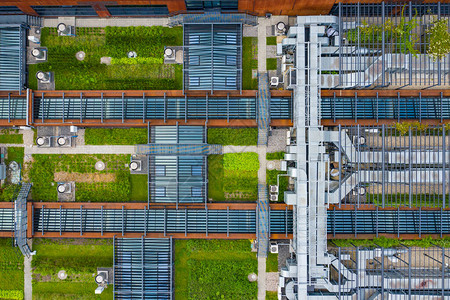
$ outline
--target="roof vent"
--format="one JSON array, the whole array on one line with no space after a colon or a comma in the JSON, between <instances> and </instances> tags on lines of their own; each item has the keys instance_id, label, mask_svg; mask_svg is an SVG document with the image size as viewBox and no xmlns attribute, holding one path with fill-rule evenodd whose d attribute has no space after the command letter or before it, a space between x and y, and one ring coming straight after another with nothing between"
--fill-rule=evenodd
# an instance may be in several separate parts
<instances>
[{"instance_id":1,"label":"roof vent","mask_svg":"<svg viewBox=\"0 0 450 300\"><path fill-rule=\"evenodd\" d=\"M36 141L36 145L39 147L50 147L50 138L48 137L37 137Z\"/></svg>"},{"instance_id":2,"label":"roof vent","mask_svg":"<svg viewBox=\"0 0 450 300\"><path fill-rule=\"evenodd\" d=\"M62 36L72 36L74 32L74 26L67 25L64 23L59 23L57 26L57 30L59 35Z\"/></svg>"},{"instance_id":3,"label":"roof vent","mask_svg":"<svg viewBox=\"0 0 450 300\"><path fill-rule=\"evenodd\" d=\"M165 60L166 59L175 59L175 50L171 48L165 48L164 53Z\"/></svg>"},{"instance_id":4,"label":"roof vent","mask_svg":"<svg viewBox=\"0 0 450 300\"><path fill-rule=\"evenodd\" d=\"M276 29L278 33L285 33L286 31L286 24L283 22L278 22L276 25Z\"/></svg>"},{"instance_id":5,"label":"roof vent","mask_svg":"<svg viewBox=\"0 0 450 300\"><path fill-rule=\"evenodd\" d=\"M51 73L49 72L38 71L36 74L36 78L42 83L49 83L51 80Z\"/></svg>"},{"instance_id":6,"label":"roof vent","mask_svg":"<svg viewBox=\"0 0 450 300\"><path fill-rule=\"evenodd\" d=\"M69 183L58 183L57 189L58 193L65 194L70 194L71 192L71 184Z\"/></svg>"},{"instance_id":7,"label":"roof vent","mask_svg":"<svg viewBox=\"0 0 450 300\"><path fill-rule=\"evenodd\" d=\"M131 161L129 165L130 171L141 171L142 165L142 161L140 160L135 160Z\"/></svg>"}]
</instances>

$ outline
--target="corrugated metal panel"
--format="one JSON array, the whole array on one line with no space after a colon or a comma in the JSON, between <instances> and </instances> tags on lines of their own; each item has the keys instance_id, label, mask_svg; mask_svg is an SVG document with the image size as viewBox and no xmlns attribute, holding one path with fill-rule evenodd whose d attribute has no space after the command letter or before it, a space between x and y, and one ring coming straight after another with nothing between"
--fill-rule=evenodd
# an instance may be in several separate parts
<instances>
[{"instance_id":1,"label":"corrugated metal panel","mask_svg":"<svg viewBox=\"0 0 450 300\"><path fill-rule=\"evenodd\" d=\"M114 239L114 295L115 299L173 299L173 244L172 239Z\"/></svg>"},{"instance_id":2,"label":"corrugated metal panel","mask_svg":"<svg viewBox=\"0 0 450 300\"><path fill-rule=\"evenodd\" d=\"M0 27L0 90L22 90L24 86L25 72L25 57L26 45L25 41L26 35L26 29L21 25L14 25L4 25L4 27Z\"/></svg>"}]
</instances>

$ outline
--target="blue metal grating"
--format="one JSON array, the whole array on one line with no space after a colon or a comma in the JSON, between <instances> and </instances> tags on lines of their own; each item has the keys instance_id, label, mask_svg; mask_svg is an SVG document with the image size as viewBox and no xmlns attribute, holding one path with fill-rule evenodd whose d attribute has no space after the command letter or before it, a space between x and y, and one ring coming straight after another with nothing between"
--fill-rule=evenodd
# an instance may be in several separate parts
<instances>
[{"instance_id":1,"label":"blue metal grating","mask_svg":"<svg viewBox=\"0 0 450 300\"><path fill-rule=\"evenodd\" d=\"M10 25L4 24L0 29L0 90L5 90L10 91L15 90L20 91L24 88L26 68L25 56L26 46L26 30L24 26L20 25Z\"/></svg>"},{"instance_id":2,"label":"blue metal grating","mask_svg":"<svg viewBox=\"0 0 450 300\"><path fill-rule=\"evenodd\" d=\"M114 299L173 299L173 244L172 239L152 239L137 238L133 239L114 239Z\"/></svg>"}]
</instances>

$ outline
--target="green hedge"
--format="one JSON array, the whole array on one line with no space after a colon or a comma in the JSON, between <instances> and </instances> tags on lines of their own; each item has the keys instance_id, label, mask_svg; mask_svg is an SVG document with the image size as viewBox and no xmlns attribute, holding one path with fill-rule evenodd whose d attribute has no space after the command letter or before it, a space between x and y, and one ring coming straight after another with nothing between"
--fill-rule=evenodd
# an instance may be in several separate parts
<instances>
[{"instance_id":1,"label":"green hedge","mask_svg":"<svg viewBox=\"0 0 450 300\"><path fill-rule=\"evenodd\" d=\"M15 290L0 290L0 299L5 299L20 300L24 298L23 291Z\"/></svg>"},{"instance_id":2,"label":"green hedge","mask_svg":"<svg viewBox=\"0 0 450 300\"><path fill-rule=\"evenodd\" d=\"M12 240L9 238L0 238L0 290L6 293L10 293L7 291L23 291L24 285L24 274L23 270L24 266L24 261L23 256L18 254L12 245ZM1 297L0 295L0 299L4 299Z\"/></svg>"},{"instance_id":3,"label":"green hedge","mask_svg":"<svg viewBox=\"0 0 450 300\"><path fill-rule=\"evenodd\" d=\"M257 44L258 42L256 37L243 37L242 46L242 60L243 58L242 65L243 72L242 75L242 86L244 90L256 90L258 87L258 83L257 78L252 78L252 70L258 68L258 64L257 57L258 49Z\"/></svg>"},{"instance_id":4,"label":"green hedge","mask_svg":"<svg viewBox=\"0 0 450 300\"><path fill-rule=\"evenodd\" d=\"M240 146L244 146L257 145L258 135L258 128L208 128L208 143L211 144L231 145Z\"/></svg>"},{"instance_id":5,"label":"green hedge","mask_svg":"<svg viewBox=\"0 0 450 300\"><path fill-rule=\"evenodd\" d=\"M130 128L126 129L120 128L85 128L85 143L88 145L125 145L146 144L148 141L148 132L147 128Z\"/></svg>"},{"instance_id":6,"label":"green hedge","mask_svg":"<svg viewBox=\"0 0 450 300\"><path fill-rule=\"evenodd\" d=\"M266 154L266 159L269 160L280 160L284 159L285 152L283 151L279 151L281 152L267 153Z\"/></svg>"},{"instance_id":7,"label":"green hedge","mask_svg":"<svg viewBox=\"0 0 450 300\"><path fill-rule=\"evenodd\" d=\"M277 59L275 58L267 58L266 61L266 66L267 70L277 70Z\"/></svg>"},{"instance_id":8,"label":"green hedge","mask_svg":"<svg viewBox=\"0 0 450 300\"><path fill-rule=\"evenodd\" d=\"M5 130L0 130L0 143L11 144L23 144L23 138L22 134L18 134L18 130L13 130L3 129Z\"/></svg>"}]
</instances>

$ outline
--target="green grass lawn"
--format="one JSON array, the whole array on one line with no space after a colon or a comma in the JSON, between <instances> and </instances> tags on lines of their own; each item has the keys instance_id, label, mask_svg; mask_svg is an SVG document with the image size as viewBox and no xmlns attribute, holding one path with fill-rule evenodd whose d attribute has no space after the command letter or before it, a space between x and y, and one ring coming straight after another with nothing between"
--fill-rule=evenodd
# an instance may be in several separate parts
<instances>
[{"instance_id":1,"label":"green grass lawn","mask_svg":"<svg viewBox=\"0 0 450 300\"><path fill-rule=\"evenodd\" d=\"M371 239L372 240L364 239L349 239L329 240L329 245L343 247L353 247L355 246L360 247L377 248L381 247L388 248L403 247L400 245L404 245L410 247L419 247L424 248L435 247L435 246L447 248L450 247L450 237L445 237L441 239L434 239L431 237L424 237L418 240L407 240L388 238L381 236L382 237Z\"/></svg>"},{"instance_id":2,"label":"green grass lawn","mask_svg":"<svg viewBox=\"0 0 450 300\"><path fill-rule=\"evenodd\" d=\"M277 59L275 58L267 58L266 61L266 66L267 70L277 70Z\"/></svg>"},{"instance_id":3,"label":"green grass lawn","mask_svg":"<svg viewBox=\"0 0 450 300\"><path fill-rule=\"evenodd\" d=\"M256 37L243 37L242 45L243 49L242 51L243 53L242 70L243 68L242 79L242 86L244 90L254 90L258 88L258 83L257 78L252 78L252 70L258 68L257 54L258 54L257 44L258 42Z\"/></svg>"},{"instance_id":4,"label":"green grass lawn","mask_svg":"<svg viewBox=\"0 0 450 300\"><path fill-rule=\"evenodd\" d=\"M126 128L128 129L120 128L85 128L85 143L88 145L128 145L143 144L147 144L148 140L148 132L147 128Z\"/></svg>"},{"instance_id":5,"label":"green grass lawn","mask_svg":"<svg viewBox=\"0 0 450 300\"><path fill-rule=\"evenodd\" d=\"M242 146L253 145L257 145L258 135L258 128L208 128L208 143L211 144L231 145Z\"/></svg>"},{"instance_id":6,"label":"green grass lawn","mask_svg":"<svg viewBox=\"0 0 450 300\"><path fill-rule=\"evenodd\" d=\"M269 36L271 37L266 37L266 45L276 45L276 36Z\"/></svg>"},{"instance_id":7,"label":"green grass lawn","mask_svg":"<svg viewBox=\"0 0 450 300\"><path fill-rule=\"evenodd\" d=\"M22 144L23 142L23 138L22 134L18 134L18 130L14 130L4 129L2 130L0 130L0 143L18 144Z\"/></svg>"},{"instance_id":8,"label":"green grass lawn","mask_svg":"<svg viewBox=\"0 0 450 300\"><path fill-rule=\"evenodd\" d=\"M130 200L131 190L130 173L128 167L130 160L130 155L40 155L33 155L33 161L30 173L30 179L33 184L32 195L34 200L53 201L57 201L57 193L54 173L59 172L69 173L70 176L78 176L80 179L83 175L92 177L92 181L84 182L74 180L76 183L76 201L82 201L101 202L105 201L110 202L125 202ZM106 164L106 168L103 172L95 170L95 163L100 160ZM112 176L112 181L107 181L98 176Z\"/></svg>"},{"instance_id":9,"label":"green grass lawn","mask_svg":"<svg viewBox=\"0 0 450 300\"><path fill-rule=\"evenodd\" d=\"M287 176L280 176L279 179L279 191L278 202L284 202L284 192L288 190L287 189L289 184L289 180ZM278 174L287 174L287 172L286 171L272 170L267 170L266 173L266 177L267 185L277 185L277 178Z\"/></svg>"},{"instance_id":10,"label":"green grass lawn","mask_svg":"<svg viewBox=\"0 0 450 300\"><path fill-rule=\"evenodd\" d=\"M94 295L94 291L97 285L94 281L93 273L96 273L97 267L112 267L113 263L113 248L112 239L34 239L33 244L33 249L38 253L33 258L32 262L33 270L33 299L112 299L112 286L108 286L101 295ZM65 270L69 277L63 281L58 279L57 274L61 270Z\"/></svg>"},{"instance_id":11,"label":"green grass lawn","mask_svg":"<svg viewBox=\"0 0 450 300\"><path fill-rule=\"evenodd\" d=\"M17 293L23 297L24 280L23 261L23 257L21 253L12 247L12 242L10 238L0 238L0 291L17 291L8 293Z\"/></svg>"},{"instance_id":12,"label":"green grass lawn","mask_svg":"<svg viewBox=\"0 0 450 300\"><path fill-rule=\"evenodd\" d=\"M148 176L144 174L131 174L130 176L131 188L131 192L130 196L132 201L147 201L148 199L148 185L147 180L148 182Z\"/></svg>"},{"instance_id":13,"label":"green grass lawn","mask_svg":"<svg viewBox=\"0 0 450 300\"><path fill-rule=\"evenodd\" d=\"M411 198L411 207L442 207L442 195L428 194L413 194ZM409 206L409 194L402 194L399 193L395 194L385 194L385 206L393 207L402 206ZM382 206L383 200L382 194L367 194L366 196L368 202L378 206ZM446 203L449 203L449 195L446 195L445 198Z\"/></svg>"},{"instance_id":14,"label":"green grass lawn","mask_svg":"<svg viewBox=\"0 0 450 300\"><path fill-rule=\"evenodd\" d=\"M22 166L23 166L24 154L24 148L22 147L8 147L7 149L8 157L6 161L8 163L12 161L16 161L17 162Z\"/></svg>"},{"instance_id":15,"label":"green grass lawn","mask_svg":"<svg viewBox=\"0 0 450 300\"><path fill-rule=\"evenodd\" d=\"M248 300L257 298L257 282L250 283L247 278L248 274L253 273L257 273L257 264L256 253L251 253L251 245L249 241L245 240L175 240L175 299L193 299L197 300L208 299L228 299L237 300L242 299Z\"/></svg>"},{"instance_id":16,"label":"green grass lawn","mask_svg":"<svg viewBox=\"0 0 450 300\"><path fill-rule=\"evenodd\" d=\"M243 201L256 201L257 197L257 188L258 182L257 173L259 166L259 161L256 153L230 153L232 154L218 155L208 155L208 197L214 201L222 202L225 201L234 201L238 202Z\"/></svg>"},{"instance_id":17,"label":"green grass lawn","mask_svg":"<svg viewBox=\"0 0 450 300\"><path fill-rule=\"evenodd\" d=\"M278 296L277 292L273 291L266 291L266 300L278 300Z\"/></svg>"},{"instance_id":18,"label":"green grass lawn","mask_svg":"<svg viewBox=\"0 0 450 300\"><path fill-rule=\"evenodd\" d=\"M104 89L133 90L158 89L165 90L182 89L182 65L172 64L163 64L163 58L164 46L181 46L183 37L182 27L171 28L159 26L144 27L77 28L76 37L62 37L57 35L56 28L43 28L41 35L41 46L48 47L48 61L44 63L29 65L29 87L37 90L37 80L35 75L38 70L54 72L55 80L55 86L57 90L100 90ZM84 61L78 61L74 55L79 51L84 51L86 55ZM112 65L100 64L101 57L112 57ZM136 51L138 59L129 59L126 54L130 51Z\"/></svg>"},{"instance_id":19,"label":"green grass lawn","mask_svg":"<svg viewBox=\"0 0 450 300\"><path fill-rule=\"evenodd\" d=\"M268 255L266 262L266 272L278 272L278 254L274 254L269 252Z\"/></svg>"}]
</instances>

